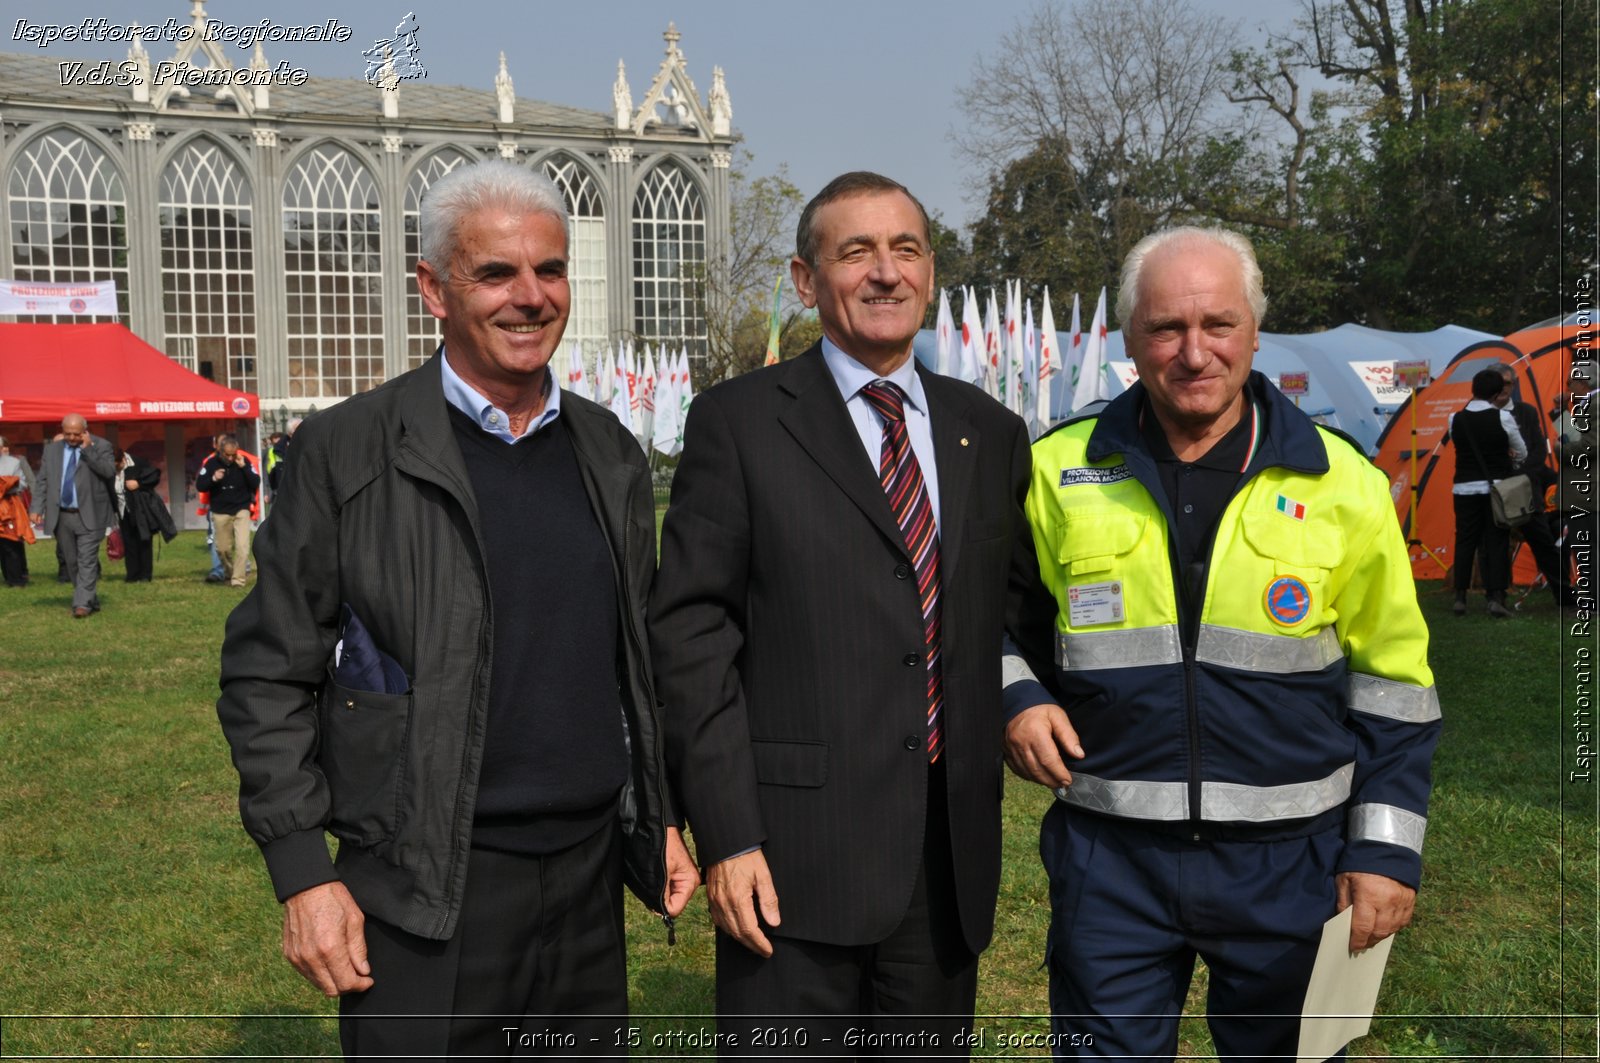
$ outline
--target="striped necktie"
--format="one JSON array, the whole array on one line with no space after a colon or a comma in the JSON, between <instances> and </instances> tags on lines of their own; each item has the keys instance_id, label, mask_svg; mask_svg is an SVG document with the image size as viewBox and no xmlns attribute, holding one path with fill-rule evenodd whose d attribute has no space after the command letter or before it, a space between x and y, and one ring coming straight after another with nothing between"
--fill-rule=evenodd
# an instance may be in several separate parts
<instances>
[{"instance_id":1,"label":"striped necktie","mask_svg":"<svg viewBox=\"0 0 1600 1063\"><path fill-rule=\"evenodd\" d=\"M886 381L877 381L862 388L861 393L884 420L879 469L880 479L914 564L924 625L926 674L927 748L930 763L937 761L943 749L940 582L940 552L938 531L920 465L912 448L904 413L904 395L899 387Z\"/></svg>"}]
</instances>

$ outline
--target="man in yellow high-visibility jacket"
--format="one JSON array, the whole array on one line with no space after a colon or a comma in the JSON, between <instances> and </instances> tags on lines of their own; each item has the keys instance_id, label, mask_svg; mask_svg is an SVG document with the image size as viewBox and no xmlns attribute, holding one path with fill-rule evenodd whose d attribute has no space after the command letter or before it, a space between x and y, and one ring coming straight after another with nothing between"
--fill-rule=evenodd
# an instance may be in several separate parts
<instances>
[{"instance_id":1,"label":"man in yellow high-visibility jacket","mask_svg":"<svg viewBox=\"0 0 1600 1063\"><path fill-rule=\"evenodd\" d=\"M1051 879L1050 998L1063 1054L1171 1057L1196 954L1208 963L1210 1028L1223 1058L1296 1054L1300 1010L1324 921L1352 906L1351 949L1367 948L1409 923L1418 880L1439 708L1426 658L1427 636L1386 479L1346 438L1314 424L1251 366L1266 301L1249 241L1221 230L1178 229L1155 234L1134 247L1124 266L1118 313L1140 380L1096 414L1071 420L1036 443L1028 509L1043 578L1057 600L1055 692L1021 700L1022 666L1009 661L1007 704L1030 704L1007 723L1008 759L1020 775L1056 789L1058 799L1042 825L1041 852Z\"/></svg>"}]
</instances>

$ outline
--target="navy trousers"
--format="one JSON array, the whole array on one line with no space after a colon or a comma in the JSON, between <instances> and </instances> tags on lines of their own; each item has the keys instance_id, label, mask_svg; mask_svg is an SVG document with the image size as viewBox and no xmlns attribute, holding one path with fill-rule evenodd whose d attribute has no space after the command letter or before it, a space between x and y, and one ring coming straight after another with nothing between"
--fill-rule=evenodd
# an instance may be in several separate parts
<instances>
[{"instance_id":1,"label":"navy trousers","mask_svg":"<svg viewBox=\"0 0 1600 1063\"><path fill-rule=\"evenodd\" d=\"M1177 1050L1179 1018L1199 955L1209 969L1208 1022L1219 1056L1227 1061L1295 1057L1300 1014L1324 922L1335 914L1335 867L1344 843L1337 827L1304 837L1270 841L1199 841L1163 825L1146 826L1078 811L1058 801L1044 818L1040 850L1051 884L1052 920L1047 949L1053 1029L1059 1058L1113 1057L1171 1060Z\"/></svg>"}]
</instances>

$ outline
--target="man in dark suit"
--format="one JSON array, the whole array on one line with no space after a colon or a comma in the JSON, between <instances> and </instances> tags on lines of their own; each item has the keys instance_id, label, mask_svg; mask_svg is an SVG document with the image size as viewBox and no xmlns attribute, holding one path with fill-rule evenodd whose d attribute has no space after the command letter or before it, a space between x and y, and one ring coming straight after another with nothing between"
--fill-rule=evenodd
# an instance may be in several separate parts
<instances>
[{"instance_id":1,"label":"man in dark suit","mask_svg":"<svg viewBox=\"0 0 1600 1063\"><path fill-rule=\"evenodd\" d=\"M791 275L803 303L819 311L825 339L797 359L723 383L699 396L689 411L651 604L651 640L664 709L668 765L705 874L717 939L718 1031L739 1038L732 1054L848 1053L857 1048L966 1056L958 1035L971 1028L978 955L991 938L1001 848L1003 637L1020 613L1048 616L1022 508L1031 469L1027 434L1022 421L970 385L923 371L910 352L934 287L927 214L904 187L877 174L851 173L830 182L801 214ZM1048 659L1048 647L1029 647L1034 664ZM1014 655L1005 675L1022 674Z\"/></svg>"},{"instance_id":2,"label":"man in dark suit","mask_svg":"<svg viewBox=\"0 0 1600 1063\"><path fill-rule=\"evenodd\" d=\"M68 577L73 586L72 617L85 619L100 608L97 590L100 545L108 526L117 519L111 479L115 476L115 461L109 441L89 434L84 416L70 413L62 421L62 439L46 444L41 465L37 513L43 513L43 531L56 537L62 546Z\"/></svg>"}]
</instances>

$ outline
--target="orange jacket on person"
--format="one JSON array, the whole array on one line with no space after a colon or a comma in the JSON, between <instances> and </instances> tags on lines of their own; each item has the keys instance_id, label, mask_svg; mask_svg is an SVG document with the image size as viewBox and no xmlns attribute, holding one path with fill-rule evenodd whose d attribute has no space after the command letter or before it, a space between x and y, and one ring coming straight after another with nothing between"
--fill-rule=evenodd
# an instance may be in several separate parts
<instances>
[{"instance_id":1,"label":"orange jacket on person","mask_svg":"<svg viewBox=\"0 0 1600 1063\"><path fill-rule=\"evenodd\" d=\"M18 476L0 476L0 538L18 540L29 545L36 541L27 505L20 492L14 494L9 493L22 482Z\"/></svg>"},{"instance_id":2,"label":"orange jacket on person","mask_svg":"<svg viewBox=\"0 0 1600 1063\"><path fill-rule=\"evenodd\" d=\"M209 514L209 492L200 488L197 483L197 514L203 516ZM253 522L260 519L262 500L261 489L259 485L252 498L249 512ZM257 456L240 448L237 452L248 461L259 476L261 475L261 463ZM216 452L212 451L202 459L201 467L214 456Z\"/></svg>"}]
</instances>

